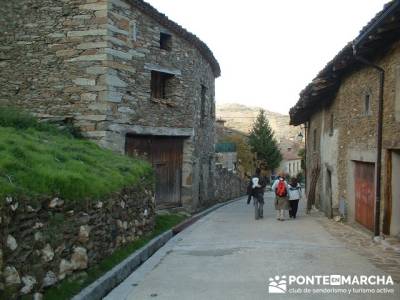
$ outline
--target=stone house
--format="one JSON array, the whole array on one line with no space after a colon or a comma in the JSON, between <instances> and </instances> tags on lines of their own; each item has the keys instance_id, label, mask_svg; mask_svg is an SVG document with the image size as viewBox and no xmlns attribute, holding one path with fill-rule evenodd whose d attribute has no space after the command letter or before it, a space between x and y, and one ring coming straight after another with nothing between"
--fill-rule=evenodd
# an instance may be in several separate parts
<instances>
[{"instance_id":1,"label":"stone house","mask_svg":"<svg viewBox=\"0 0 400 300\"><path fill-rule=\"evenodd\" d=\"M400 1L391 1L365 26L354 41L346 45L320 72L317 76L301 93L297 104L290 110L291 124L296 125L303 124L306 128L306 144L307 186L309 205L315 204L330 217L340 214L344 215L351 222L356 222L370 230L378 228L386 234L400 235L400 193L399 184L400 166L400 25ZM378 107L380 91L380 73L372 64L380 67L384 74L383 87L383 142L381 148L377 141ZM378 148L382 149L381 171L378 175L381 179L380 206L376 207L375 203L377 156ZM376 211L379 222L373 221Z\"/></svg>"},{"instance_id":2,"label":"stone house","mask_svg":"<svg viewBox=\"0 0 400 300\"><path fill-rule=\"evenodd\" d=\"M278 146L282 156L282 160L277 170L277 173L283 172L291 177L295 177L302 172L301 159L299 155L300 149L304 148L304 144L300 141L296 140L292 137L288 139L284 138L279 139L279 143ZM300 137L295 137L298 139Z\"/></svg>"},{"instance_id":3,"label":"stone house","mask_svg":"<svg viewBox=\"0 0 400 300\"><path fill-rule=\"evenodd\" d=\"M282 160L278 169L278 170L283 172L291 177L296 177L302 171L301 166L301 158L290 148L285 151L281 150L282 156Z\"/></svg>"},{"instance_id":4,"label":"stone house","mask_svg":"<svg viewBox=\"0 0 400 300\"><path fill-rule=\"evenodd\" d=\"M65 0L61 1L31 0L26 1L5 1L0 8L0 102L22 107L31 111L41 118L68 123L80 129L83 135L105 147L121 153L145 155L153 163L156 174L156 201L159 206L182 206L190 210L195 210L210 203L214 196L213 188L215 168L214 146L215 122L214 79L220 76L219 64L205 43L142 0Z\"/></svg>"}]
</instances>

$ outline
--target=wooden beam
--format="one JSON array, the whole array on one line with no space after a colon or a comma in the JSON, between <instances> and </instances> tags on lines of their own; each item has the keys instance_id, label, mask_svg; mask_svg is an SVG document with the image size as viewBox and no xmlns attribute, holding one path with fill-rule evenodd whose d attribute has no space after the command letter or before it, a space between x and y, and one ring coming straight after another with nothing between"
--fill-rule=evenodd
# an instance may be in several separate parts
<instances>
[{"instance_id":1,"label":"wooden beam","mask_svg":"<svg viewBox=\"0 0 400 300\"><path fill-rule=\"evenodd\" d=\"M385 169L386 177L385 175L384 192L384 212L382 230L384 234L389 235L390 233L390 228L392 213L392 153L391 149L386 151L385 163L386 167Z\"/></svg>"}]
</instances>

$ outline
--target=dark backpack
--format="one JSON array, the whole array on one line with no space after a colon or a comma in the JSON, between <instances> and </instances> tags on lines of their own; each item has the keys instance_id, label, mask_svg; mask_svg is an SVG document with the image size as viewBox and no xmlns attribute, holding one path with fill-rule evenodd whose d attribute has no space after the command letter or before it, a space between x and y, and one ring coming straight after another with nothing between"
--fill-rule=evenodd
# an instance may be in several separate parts
<instances>
[{"instance_id":1,"label":"dark backpack","mask_svg":"<svg viewBox=\"0 0 400 300\"><path fill-rule=\"evenodd\" d=\"M275 192L277 196L281 197L285 197L287 194L287 189L284 181L283 180L279 180L277 187Z\"/></svg>"}]
</instances>

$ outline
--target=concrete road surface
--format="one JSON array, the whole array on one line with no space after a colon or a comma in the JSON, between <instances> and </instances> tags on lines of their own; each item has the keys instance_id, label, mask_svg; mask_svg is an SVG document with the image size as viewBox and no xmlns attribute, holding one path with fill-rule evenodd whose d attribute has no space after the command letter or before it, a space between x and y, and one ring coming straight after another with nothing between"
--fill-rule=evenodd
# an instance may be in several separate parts
<instances>
[{"instance_id":1,"label":"concrete road surface","mask_svg":"<svg viewBox=\"0 0 400 300\"><path fill-rule=\"evenodd\" d=\"M296 220L276 221L272 193L267 193L263 220L254 220L253 205L247 205L244 198L223 207L208 215L173 238L162 248L106 297L107 300L160 299L202 299L210 300L217 299L395 299L400 299L399 285L370 285L337 285L323 284L323 280L331 282L331 275L343 275L351 280L361 280L361 275L382 276L386 274L375 267L365 258L348 249L344 245L329 234L317 221L315 216L305 216L302 204L299 209L301 213ZM314 279L314 283L303 283L307 275L309 280ZM374 283L375 277L368 277L369 283ZM319 278L320 285L317 281L319 275L326 275ZM284 293L271 293L278 290Z\"/></svg>"}]
</instances>

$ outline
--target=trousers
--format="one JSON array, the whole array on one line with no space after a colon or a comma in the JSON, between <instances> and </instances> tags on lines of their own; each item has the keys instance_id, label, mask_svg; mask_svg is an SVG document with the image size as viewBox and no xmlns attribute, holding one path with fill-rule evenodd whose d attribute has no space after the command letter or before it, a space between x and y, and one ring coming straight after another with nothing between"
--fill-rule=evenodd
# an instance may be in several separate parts
<instances>
[{"instance_id":1,"label":"trousers","mask_svg":"<svg viewBox=\"0 0 400 300\"><path fill-rule=\"evenodd\" d=\"M263 209L264 201L263 194L256 194L253 199L254 203L255 211L255 219L257 220L261 218L263 218Z\"/></svg>"}]
</instances>

